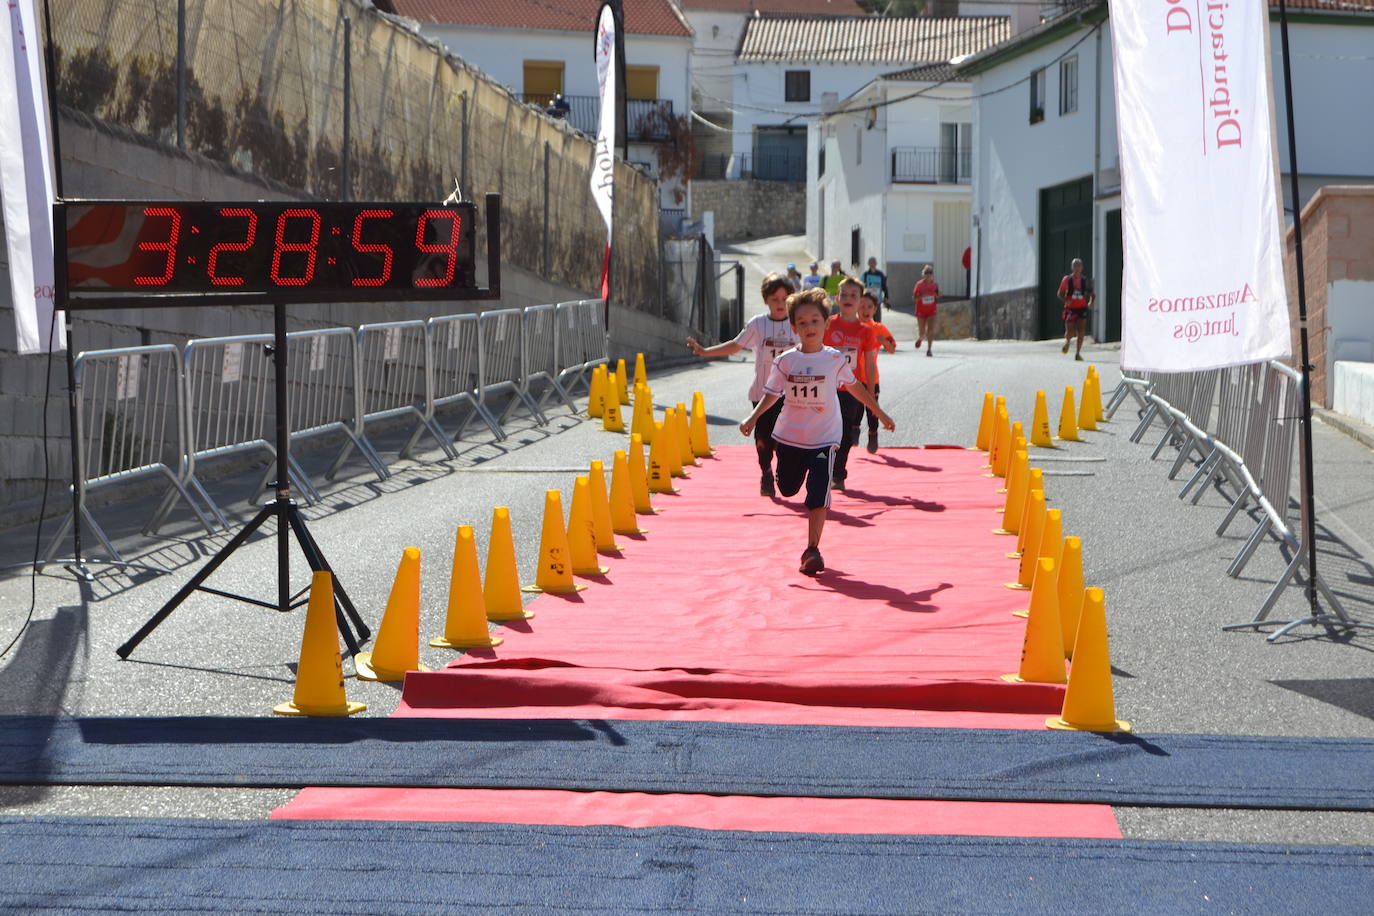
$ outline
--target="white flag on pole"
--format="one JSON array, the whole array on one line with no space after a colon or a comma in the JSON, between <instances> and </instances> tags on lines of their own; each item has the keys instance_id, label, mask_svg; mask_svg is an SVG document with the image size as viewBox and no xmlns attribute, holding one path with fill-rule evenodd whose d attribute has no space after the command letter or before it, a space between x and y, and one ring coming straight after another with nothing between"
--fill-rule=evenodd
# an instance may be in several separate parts
<instances>
[{"instance_id":1,"label":"white flag on pole","mask_svg":"<svg viewBox=\"0 0 1374 916\"><path fill-rule=\"evenodd\" d=\"M1168 0L1147 3L1111 1L1111 14L1123 205L1122 367L1135 370L1188 371L1285 358L1290 354L1289 319L1283 265L1283 234L1278 208L1267 50L1268 4L1262 0L1199 4Z\"/></svg>"},{"instance_id":2,"label":"white flag on pole","mask_svg":"<svg viewBox=\"0 0 1374 916\"><path fill-rule=\"evenodd\" d=\"M41 33L37 25L33 0L8 0L6 14L0 14L0 186L19 354L46 351L54 304L54 258L52 242L52 207L55 196L54 170L45 83L41 61ZM54 350L63 349L62 335L51 335Z\"/></svg>"},{"instance_id":3,"label":"white flag on pole","mask_svg":"<svg viewBox=\"0 0 1374 916\"><path fill-rule=\"evenodd\" d=\"M617 134L617 109L615 90L617 68L616 55L616 29L614 13L610 4L602 4L598 18L595 46L595 59L600 99L600 121L595 150L595 159L590 179L590 190L607 227L606 261L603 266L602 297L606 298L608 291L608 271L610 247L613 236L614 150Z\"/></svg>"}]
</instances>

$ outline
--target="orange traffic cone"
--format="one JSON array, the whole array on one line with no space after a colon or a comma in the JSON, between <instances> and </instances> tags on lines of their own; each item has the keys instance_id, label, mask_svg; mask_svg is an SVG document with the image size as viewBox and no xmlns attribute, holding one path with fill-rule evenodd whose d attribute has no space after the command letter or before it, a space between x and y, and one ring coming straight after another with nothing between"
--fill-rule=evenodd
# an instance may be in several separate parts
<instances>
[{"instance_id":1,"label":"orange traffic cone","mask_svg":"<svg viewBox=\"0 0 1374 916\"><path fill-rule=\"evenodd\" d=\"M661 511L652 506L647 469L645 460L643 440L637 433L630 436L629 463L634 507L636 514L656 514Z\"/></svg>"},{"instance_id":2,"label":"orange traffic cone","mask_svg":"<svg viewBox=\"0 0 1374 916\"><path fill-rule=\"evenodd\" d=\"M339 650L332 577L329 571L314 571L312 579L294 690L293 700L276 705L272 711L279 715L301 716L341 717L363 711L367 708L365 704L347 701L344 690L341 655Z\"/></svg>"},{"instance_id":3,"label":"orange traffic cone","mask_svg":"<svg viewBox=\"0 0 1374 916\"><path fill-rule=\"evenodd\" d=\"M604 366L598 365L593 368L589 388L587 415L592 418L599 418L604 415L606 382Z\"/></svg>"},{"instance_id":4,"label":"orange traffic cone","mask_svg":"<svg viewBox=\"0 0 1374 916\"><path fill-rule=\"evenodd\" d=\"M1031 610L1027 625L1018 673L1001 675L1005 681L1061 684L1066 682L1064 657L1055 588L1055 565L1053 559L1046 557L1039 560L1035 577L1036 587L1031 594Z\"/></svg>"},{"instance_id":5,"label":"orange traffic cone","mask_svg":"<svg viewBox=\"0 0 1374 916\"><path fill-rule=\"evenodd\" d=\"M975 441L975 449L987 451L991 443L992 425L994 414L994 393L986 392L984 396L980 419Z\"/></svg>"},{"instance_id":6,"label":"orange traffic cone","mask_svg":"<svg viewBox=\"0 0 1374 916\"><path fill-rule=\"evenodd\" d=\"M635 389L635 395L632 413L631 433L640 435L645 444L652 444L652 432L654 424L652 402L652 392L645 386L637 385Z\"/></svg>"},{"instance_id":7,"label":"orange traffic cone","mask_svg":"<svg viewBox=\"0 0 1374 916\"><path fill-rule=\"evenodd\" d=\"M617 394L618 403L622 405L630 405L626 367L624 359L617 359L617 366L615 371L616 383L615 387Z\"/></svg>"},{"instance_id":8,"label":"orange traffic cone","mask_svg":"<svg viewBox=\"0 0 1374 916\"><path fill-rule=\"evenodd\" d=\"M618 433L626 432L620 409L620 402L618 396L618 381L616 375L613 371L609 376L606 386L606 395L604 399L603 415L603 430Z\"/></svg>"},{"instance_id":9,"label":"orange traffic cone","mask_svg":"<svg viewBox=\"0 0 1374 916\"><path fill-rule=\"evenodd\" d=\"M991 427L989 432L988 449L988 462L983 468L992 468L992 455L997 444L998 432L998 422L1000 415L1005 409L1005 398L998 395L995 399L991 420Z\"/></svg>"},{"instance_id":10,"label":"orange traffic cone","mask_svg":"<svg viewBox=\"0 0 1374 916\"><path fill-rule=\"evenodd\" d=\"M675 408L666 408L663 415L662 430L665 440L664 456L667 461L671 477L686 477L690 476L683 467L681 448L678 439L678 432L677 413ZM660 431L656 425L655 430L656 437Z\"/></svg>"},{"instance_id":11,"label":"orange traffic cone","mask_svg":"<svg viewBox=\"0 0 1374 916\"><path fill-rule=\"evenodd\" d=\"M684 467L691 466L699 466L691 446L690 424L688 411L684 402L678 402L675 408L676 430L680 459Z\"/></svg>"},{"instance_id":12,"label":"orange traffic cone","mask_svg":"<svg viewBox=\"0 0 1374 916\"><path fill-rule=\"evenodd\" d=\"M998 477L1006 478L1009 472L1011 457L1017 448L1024 448L1025 439L1020 421L1012 423L1008 437L1004 442L999 443L1001 447L997 458L998 464L996 471ZM1005 492L1005 488L998 491Z\"/></svg>"},{"instance_id":13,"label":"orange traffic cone","mask_svg":"<svg viewBox=\"0 0 1374 916\"><path fill-rule=\"evenodd\" d=\"M1048 509L1044 515L1044 525L1040 534L1037 560L1047 558L1053 559L1057 571L1062 559L1062 517L1060 509ZM1012 612L1014 616L1028 617L1030 612L1028 608ZM1032 576L1039 575L1039 565L1032 565ZM1033 595L1036 583L1032 580L1031 585ZM1056 599L1058 594L1056 583L1055 587Z\"/></svg>"},{"instance_id":14,"label":"orange traffic cone","mask_svg":"<svg viewBox=\"0 0 1374 916\"><path fill-rule=\"evenodd\" d=\"M1060 568L1057 588L1062 634L1067 656L1072 658L1083 601L1084 590L1081 549L1081 538L1073 536L1064 538L1062 562Z\"/></svg>"},{"instance_id":15,"label":"orange traffic cone","mask_svg":"<svg viewBox=\"0 0 1374 916\"><path fill-rule=\"evenodd\" d=\"M1093 404L1090 390L1091 384L1091 376L1083 386L1081 401L1078 416L1077 424L1080 429L1092 431L1096 429L1096 410Z\"/></svg>"},{"instance_id":16,"label":"orange traffic cone","mask_svg":"<svg viewBox=\"0 0 1374 916\"><path fill-rule=\"evenodd\" d=\"M520 588L508 507L496 507L494 510L486 562L483 593L487 619L494 621L521 620L533 617L534 613L523 608L520 597Z\"/></svg>"},{"instance_id":17,"label":"orange traffic cone","mask_svg":"<svg viewBox=\"0 0 1374 916\"><path fill-rule=\"evenodd\" d=\"M486 616L473 528L467 524L457 528L444 634L429 641L431 647L458 649L492 647L502 643L503 639L490 633Z\"/></svg>"},{"instance_id":18,"label":"orange traffic cone","mask_svg":"<svg viewBox=\"0 0 1374 916\"><path fill-rule=\"evenodd\" d=\"M1090 364L1088 368L1086 385L1090 385L1092 403L1093 403L1096 423L1106 423L1107 419L1103 410L1101 399L1101 378L1095 367Z\"/></svg>"},{"instance_id":19,"label":"orange traffic cone","mask_svg":"<svg viewBox=\"0 0 1374 916\"><path fill-rule=\"evenodd\" d=\"M1131 731L1130 723L1115 718L1110 661L1103 591L1099 588L1091 587L1085 590L1072 664L1061 715L1047 719L1046 723L1050 728L1102 732Z\"/></svg>"},{"instance_id":20,"label":"orange traffic cone","mask_svg":"<svg viewBox=\"0 0 1374 916\"><path fill-rule=\"evenodd\" d=\"M644 354L640 352L636 355L634 379L635 386L642 385L647 386L647 374L645 364Z\"/></svg>"},{"instance_id":21,"label":"orange traffic cone","mask_svg":"<svg viewBox=\"0 0 1374 916\"><path fill-rule=\"evenodd\" d=\"M1017 536L1017 544L1015 550L1007 552L1004 556L1014 559L1019 559L1024 552L1025 542L1029 532L1031 517L1030 511L1031 507L1030 493L1038 489L1044 492L1043 471L1039 468L1029 468L1027 484L1020 517L1018 521Z\"/></svg>"},{"instance_id":22,"label":"orange traffic cone","mask_svg":"<svg viewBox=\"0 0 1374 916\"><path fill-rule=\"evenodd\" d=\"M1058 440L1063 441L1080 441L1076 419L1074 390L1072 386L1066 386L1058 426Z\"/></svg>"},{"instance_id":23,"label":"orange traffic cone","mask_svg":"<svg viewBox=\"0 0 1374 916\"><path fill-rule=\"evenodd\" d=\"M690 422L690 437L692 453L697 457L709 457L714 453L709 440L709 432L704 405L704 399L701 391L693 392Z\"/></svg>"},{"instance_id":24,"label":"orange traffic cone","mask_svg":"<svg viewBox=\"0 0 1374 916\"><path fill-rule=\"evenodd\" d=\"M648 486L650 493L679 493L678 489L673 486L671 479L671 465L667 456L671 446L665 424L661 422L654 422L654 440L650 447L647 470L648 474Z\"/></svg>"},{"instance_id":25,"label":"orange traffic cone","mask_svg":"<svg viewBox=\"0 0 1374 916\"><path fill-rule=\"evenodd\" d=\"M630 478L629 465L625 450L616 450L613 459L612 481L610 491L610 510L612 531L616 534L633 535L642 535L648 533L638 526L633 499L633 485Z\"/></svg>"},{"instance_id":26,"label":"orange traffic cone","mask_svg":"<svg viewBox=\"0 0 1374 916\"><path fill-rule=\"evenodd\" d=\"M429 671L419 663L418 655L420 602L420 550L409 546L404 551L371 652L360 652L353 658L359 679L382 681L403 681L408 670Z\"/></svg>"},{"instance_id":27,"label":"orange traffic cone","mask_svg":"<svg viewBox=\"0 0 1374 916\"><path fill-rule=\"evenodd\" d=\"M1020 517L1026 496L1029 477L1028 456L1026 450L1022 449L1014 453L1011 471L1008 476L1007 498L1002 510L1002 527L993 530L993 534L1014 535L1018 533Z\"/></svg>"},{"instance_id":28,"label":"orange traffic cone","mask_svg":"<svg viewBox=\"0 0 1374 916\"><path fill-rule=\"evenodd\" d=\"M1034 490L1030 492L1023 525L1026 532L1024 542L1022 546L1017 581L1005 583L1005 587L1015 590L1029 590L1033 582L1036 561L1039 557L1040 540L1044 529L1046 515L1043 490Z\"/></svg>"},{"instance_id":29,"label":"orange traffic cone","mask_svg":"<svg viewBox=\"0 0 1374 916\"><path fill-rule=\"evenodd\" d=\"M593 516L590 480L588 476L578 476L575 480L574 491L569 516L567 535L573 575L584 576L606 575L610 568L600 565L596 547L595 524Z\"/></svg>"},{"instance_id":30,"label":"orange traffic cone","mask_svg":"<svg viewBox=\"0 0 1374 916\"><path fill-rule=\"evenodd\" d=\"M998 468L1005 462L1003 457L1010 444L1010 421L1006 409L998 406L994 419L994 427L989 454L988 472L985 476L990 477L1003 476L998 473Z\"/></svg>"},{"instance_id":31,"label":"orange traffic cone","mask_svg":"<svg viewBox=\"0 0 1374 916\"><path fill-rule=\"evenodd\" d=\"M1056 448L1051 436L1048 417L1046 396L1044 390L1040 388L1036 394L1032 425L1031 444L1043 448Z\"/></svg>"},{"instance_id":32,"label":"orange traffic cone","mask_svg":"<svg viewBox=\"0 0 1374 916\"><path fill-rule=\"evenodd\" d=\"M567 532L564 523L560 490L550 488L546 493L546 500L541 537L540 549L535 584L522 587L523 592L545 592L557 594L568 594L583 590L585 586L575 584L572 578L571 560ZM608 398L607 403L607 412L617 404L614 398Z\"/></svg>"},{"instance_id":33,"label":"orange traffic cone","mask_svg":"<svg viewBox=\"0 0 1374 916\"><path fill-rule=\"evenodd\" d=\"M589 477L591 502L597 550L601 553L615 553L621 550L620 546L615 542L603 462L599 460L593 460L590 465Z\"/></svg>"}]
</instances>

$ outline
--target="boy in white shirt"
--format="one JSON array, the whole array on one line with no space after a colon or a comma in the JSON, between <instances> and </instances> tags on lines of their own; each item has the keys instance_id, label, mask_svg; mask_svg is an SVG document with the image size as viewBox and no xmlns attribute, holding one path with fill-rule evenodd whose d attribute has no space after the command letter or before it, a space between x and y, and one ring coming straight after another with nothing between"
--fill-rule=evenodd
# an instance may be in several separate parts
<instances>
[{"instance_id":1,"label":"boy in white shirt","mask_svg":"<svg viewBox=\"0 0 1374 916\"><path fill-rule=\"evenodd\" d=\"M710 347L703 347L691 336L686 340L693 353L700 357L728 356L746 348L754 352L755 374L748 395L751 404L757 405L763 397L763 387L775 358L795 345L798 339L788 318L787 301L795 289L789 278L771 272L761 284L761 294L768 311L751 319L733 340ZM783 404L779 402L758 420L755 431L755 442L761 472L760 495L773 498L775 492L772 463L774 451L772 435L773 427Z\"/></svg>"},{"instance_id":2,"label":"boy in white shirt","mask_svg":"<svg viewBox=\"0 0 1374 916\"><path fill-rule=\"evenodd\" d=\"M788 297L788 315L801 343L780 355L774 362L763 390L765 395L748 418L739 425L743 435L750 435L760 418L782 398L786 397L773 431L777 455L777 485L784 497L796 494L805 482L808 514L808 545L801 557L800 572L813 577L826 567L818 548L830 502L832 469L836 450L845 432L838 396L839 387L847 384L856 399L875 413L885 430L896 429L892 419L878 406L865 386L858 385L843 353L822 344L829 312L824 290L808 290Z\"/></svg>"}]
</instances>

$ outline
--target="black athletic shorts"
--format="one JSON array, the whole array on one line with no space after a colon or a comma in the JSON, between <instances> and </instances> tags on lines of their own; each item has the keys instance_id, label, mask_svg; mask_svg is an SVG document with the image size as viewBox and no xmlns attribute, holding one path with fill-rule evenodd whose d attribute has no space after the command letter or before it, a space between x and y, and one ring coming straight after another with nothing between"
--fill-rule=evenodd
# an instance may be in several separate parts
<instances>
[{"instance_id":1,"label":"black athletic shorts","mask_svg":"<svg viewBox=\"0 0 1374 916\"><path fill-rule=\"evenodd\" d=\"M775 425L779 417L784 402L784 398L779 398L774 405L761 415L755 425L754 432L754 438L765 443L772 444L772 436ZM755 407L759 402L752 402Z\"/></svg>"},{"instance_id":2,"label":"black athletic shorts","mask_svg":"<svg viewBox=\"0 0 1374 916\"><path fill-rule=\"evenodd\" d=\"M837 446L828 446L801 448L777 442L775 446L778 489L783 496L792 497L806 484L805 506L810 509L830 506L832 468Z\"/></svg>"}]
</instances>

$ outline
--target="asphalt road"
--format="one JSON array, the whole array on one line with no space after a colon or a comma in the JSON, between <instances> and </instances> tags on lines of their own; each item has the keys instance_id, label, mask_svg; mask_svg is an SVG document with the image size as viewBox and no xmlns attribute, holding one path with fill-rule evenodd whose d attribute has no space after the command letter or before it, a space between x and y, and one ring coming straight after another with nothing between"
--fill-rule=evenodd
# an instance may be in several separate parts
<instances>
[{"instance_id":1,"label":"asphalt road","mask_svg":"<svg viewBox=\"0 0 1374 916\"><path fill-rule=\"evenodd\" d=\"M1213 534L1227 503L1213 490L1196 506L1179 500L1165 461L1148 459L1159 431L1139 445L1128 442L1134 411L1124 408L1115 420L1077 445L1038 456L1051 502L1064 511L1065 533L1083 537L1086 582L1105 588L1118 713L1140 732L1374 738L1374 629L1333 638L1321 627L1304 626L1274 644L1252 630L1222 631L1221 625L1251 620L1285 564L1276 543L1268 540L1238 580L1225 571L1253 523L1241 518L1224 537ZM34 619L0 663L0 694L7 714L260 716L291 696L301 618L197 593L172 614L125 662L114 652L228 537L206 538L182 511L163 538L146 538L137 532L153 505L146 499L96 509L126 555L169 573L136 577L104 568L94 583L80 583L54 567L36 578L12 569L0 577L0 648L19 632L34 594ZM393 477L381 482L356 460L305 515L312 531L367 620L379 620L403 547L418 546L425 558L421 634L442 632L447 571L455 525L473 524L483 556L493 506L510 506L523 582L532 579L545 489L559 488L568 500L573 479L594 458L609 461L621 440L566 409L555 409L546 428L515 413L508 441L497 443L471 425L459 459L445 462L437 449L393 464ZM1005 395L1014 418L1029 422L1036 388L1047 391L1054 416L1065 385L1079 385L1085 369L1051 342L937 341L931 359L913 348L914 319L890 309L886 318L902 349L881 359L882 403L898 424L882 445L973 444L984 391ZM1374 622L1374 452L1320 422L1314 432L1320 570L1353 618ZM291 794L279 791L19 787L0 790L0 813L263 817ZM1122 808L1117 813L1127 837L1349 843L1374 843L1374 815ZM683 347L683 363L649 366L657 405L668 406L703 391L716 444L747 443L734 426L747 412L748 359L693 361ZM216 574L213 585L272 599L276 551L272 538L258 538L236 553ZM806 261L793 238L731 248L745 265L751 297L764 271ZM368 703L367 715L387 716L396 706L397 686L349 680L348 698ZM0 564L21 563L33 553L34 529L0 531ZM244 521L251 512L241 497L252 477L241 475L213 482L212 491ZM1084 355L1100 369L1108 393L1118 378L1118 350L1089 344ZM1307 604L1301 589L1287 590L1270 617L1279 621L1305 616ZM422 642L421 662L437 668L453 657ZM331 456L323 452L303 456L308 466L320 471ZM293 583L305 584L306 564L294 555ZM385 440L393 455L402 434Z\"/></svg>"}]
</instances>

